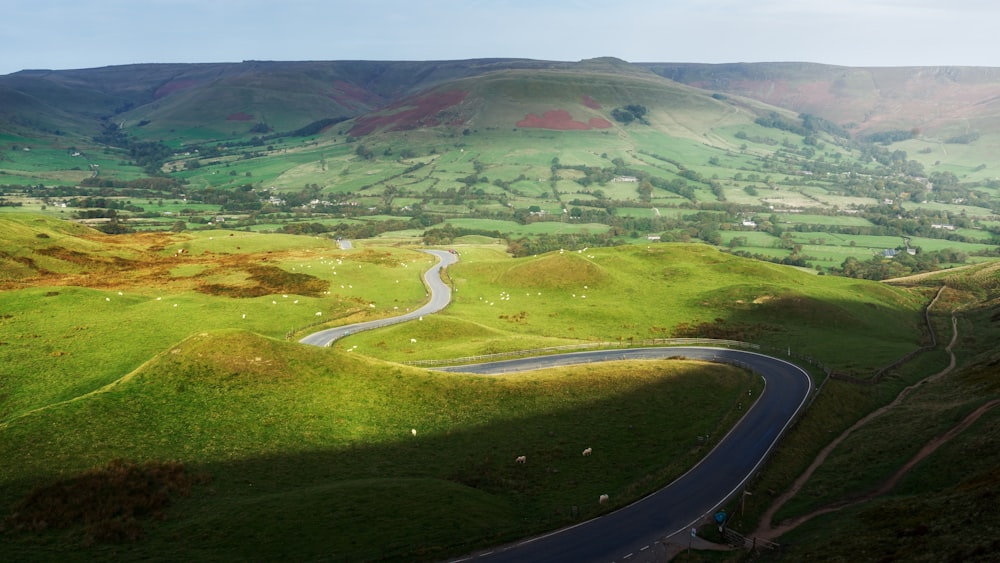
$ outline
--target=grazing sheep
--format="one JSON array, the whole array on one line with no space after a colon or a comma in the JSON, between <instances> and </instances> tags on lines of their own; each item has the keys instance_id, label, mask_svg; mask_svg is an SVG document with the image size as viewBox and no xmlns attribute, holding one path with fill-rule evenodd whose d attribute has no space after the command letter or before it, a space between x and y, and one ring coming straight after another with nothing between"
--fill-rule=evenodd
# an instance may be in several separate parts
<instances>
[{"instance_id":1,"label":"grazing sheep","mask_svg":"<svg viewBox=\"0 0 1000 563\"><path fill-rule=\"evenodd\" d=\"M415 343L417 342L415 338L411 338L410 341L411 343Z\"/></svg>"},{"instance_id":2,"label":"grazing sheep","mask_svg":"<svg viewBox=\"0 0 1000 563\"><path fill-rule=\"evenodd\" d=\"M589 447L584 450L583 449L582 455L585 456L590 456L592 453L592 449L593 448Z\"/></svg>"},{"instance_id":3,"label":"grazing sheep","mask_svg":"<svg viewBox=\"0 0 1000 563\"><path fill-rule=\"evenodd\" d=\"M603 504L602 505L607 503L610 497L606 494L601 494L599 497L599 504Z\"/></svg>"},{"instance_id":4,"label":"grazing sheep","mask_svg":"<svg viewBox=\"0 0 1000 563\"><path fill-rule=\"evenodd\" d=\"M414 436L416 436L417 432L416 429L411 429L411 434Z\"/></svg>"},{"instance_id":5,"label":"grazing sheep","mask_svg":"<svg viewBox=\"0 0 1000 563\"><path fill-rule=\"evenodd\" d=\"M523 456L518 456L515 460L516 463L526 463L526 456L522 455Z\"/></svg>"}]
</instances>

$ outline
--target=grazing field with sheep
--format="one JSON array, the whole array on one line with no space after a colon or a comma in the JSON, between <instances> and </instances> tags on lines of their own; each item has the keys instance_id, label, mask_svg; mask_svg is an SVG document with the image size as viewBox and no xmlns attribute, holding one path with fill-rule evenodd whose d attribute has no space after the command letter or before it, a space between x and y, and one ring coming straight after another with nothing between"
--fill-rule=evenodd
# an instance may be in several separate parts
<instances>
[{"instance_id":1,"label":"grazing field with sheep","mask_svg":"<svg viewBox=\"0 0 1000 563\"><path fill-rule=\"evenodd\" d=\"M727 337L794 349L847 369L870 370L919 342L922 295L872 283L822 277L726 255L704 245L659 245L558 252L513 260L492 244L459 248L460 260L445 273L455 301L442 312L388 328L351 335L328 349L299 345L298 337L321 328L386 317L421 306L427 295L421 276L434 259L416 249L361 242L344 251L329 239L223 230L110 236L51 219L13 213L0 219L0 359L5 369L0 389L0 551L14 560L174 559L244 559L436 560L581 521L634 501L688 470L732 425L762 388L759 378L737 368L682 360L607 363L493 377L446 374L403 363L574 344L627 343L672 336ZM836 346L855 346L867 345L853 356L833 355ZM121 482L140 483L122 497Z\"/></svg>"},{"instance_id":2,"label":"grazing field with sheep","mask_svg":"<svg viewBox=\"0 0 1000 563\"><path fill-rule=\"evenodd\" d=\"M0 506L13 507L33 488L106 466L118 458L143 463L171 459L198 481L186 493L172 495L159 521L136 514L134 526L141 530L142 542L113 544L118 558L160 557L177 560L231 558L316 560L328 553L343 554L343 560L436 559L595 516L641 496L685 472L743 412L736 407L760 380L735 368L685 361L597 365L491 378L446 374L391 364L356 354L295 344L234 329L190 337L167 346L161 354L120 381L80 399L57 404L8 420L0 427ZM30 503L4 515L8 518L0 548L16 560L51 557L90 559L108 551L103 537L82 523L40 534L17 528L18 520L7 515L35 509ZM610 502L597 503L598 495L610 494Z\"/></svg>"},{"instance_id":3,"label":"grazing field with sheep","mask_svg":"<svg viewBox=\"0 0 1000 563\"><path fill-rule=\"evenodd\" d=\"M465 258L447 270L454 287L453 304L439 315L351 338L361 349L378 350L379 357L399 361L486 355L518 350L604 342L625 346L655 339L694 337L747 341L807 355L837 369L862 376L910 351L921 335L923 295L887 285L830 276L818 276L792 268L740 258L706 245L660 244L558 251L514 260L490 249L462 251Z\"/></svg>"}]
</instances>

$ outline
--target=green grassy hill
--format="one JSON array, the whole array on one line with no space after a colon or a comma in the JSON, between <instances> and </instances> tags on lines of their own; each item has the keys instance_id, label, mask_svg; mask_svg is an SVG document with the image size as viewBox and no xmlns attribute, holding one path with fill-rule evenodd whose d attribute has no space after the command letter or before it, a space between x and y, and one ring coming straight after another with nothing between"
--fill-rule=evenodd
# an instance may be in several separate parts
<instances>
[{"instance_id":1,"label":"green grassy hill","mask_svg":"<svg viewBox=\"0 0 1000 563\"><path fill-rule=\"evenodd\" d=\"M8 373L0 400L0 447L7 462L0 471L0 502L4 516L2 550L20 560L105 558L112 550L121 558L315 557L335 552L337 560L438 559L597 515L597 495L609 492L617 507L676 477L705 451L697 435L719 436L741 410L735 405L759 380L730 368L680 361L602 365L492 378L443 375L396 362L433 356L457 357L547 345L664 336L683 329L689 335L720 336L717 331L744 330L744 338L784 346L785 338L799 338L797 352L836 362L832 344L869 347L846 363L868 370L920 342L920 295L871 283L820 277L722 254L705 245L664 245L556 253L516 260L501 257L492 246L462 248L462 261L449 270L457 301L442 314L342 340L332 349L305 348L294 339L322 321L340 324L414 307L425 298L419 274L430 261L424 253L366 245L344 252L314 237L227 232L108 236L30 216L4 218L4 247L35 258L57 245L80 256L72 273L51 278L41 271L23 272L1 296L0 355ZM101 516L92 494L117 478L147 483L118 504L153 507L113 519ZM266 263L285 285L267 286L262 296L232 297L217 288L262 288L252 265ZM58 483L80 510L47 499L46 486ZM130 260L127 269L107 269L107 255ZM626 454L637 460L626 471L616 461ZM315 295L294 284L321 283ZM533 462L525 467L512 461L525 453ZM595 448L591 459L578 455L586 446ZM825 322L808 318L823 310ZM395 530L387 544L383 530Z\"/></svg>"},{"instance_id":2,"label":"green grassy hill","mask_svg":"<svg viewBox=\"0 0 1000 563\"><path fill-rule=\"evenodd\" d=\"M807 64L703 65L637 64L606 58L570 63L510 59L425 62L330 62L157 65L17 73L0 78L0 444L5 463L0 470L0 552L19 560L264 557L435 560L595 516L597 493L626 504L670 479L704 452L692 436L717 435L734 420L734 400L757 381L733 370L688 362L612 365L492 379L445 376L417 367L417 362L570 345L636 345L674 336L746 340L810 366L823 390L759 479L732 526L749 533L765 508L831 439L911 385L945 368L951 311L958 312L957 371L914 390L910 398L836 449L780 520L864 494L929 442L995 397L997 252L1000 191L994 168L996 79L991 69L849 69ZM994 519L965 516L957 506L984 507L995 484L992 421L999 408L939 451L891 493L799 528L780 540L805 559L877 546L878 558L982 559L995 551L989 542L962 542L955 529L997 530ZM449 270L455 301L442 314L345 339L326 351L303 348L294 341L316 328L396 315L424 302L425 245L458 249L463 259ZM923 310L942 283L947 286L930 315L939 345L874 380L875 371L930 342ZM654 451L626 471L609 460L581 467L578 451L589 445L616 458ZM965 264L966 268L886 284L856 278L882 279ZM99 516L99 505L142 506L136 518ZM106 493L131 480L146 483L132 499ZM52 490L74 491L83 513L49 496ZM522 474L510 460L524 453L543 462ZM869 134L899 130L910 136L860 144ZM354 249L340 250L334 237L353 239ZM144 231L112 236L94 229ZM578 436L579 422L600 431Z\"/></svg>"},{"instance_id":3,"label":"green grassy hill","mask_svg":"<svg viewBox=\"0 0 1000 563\"><path fill-rule=\"evenodd\" d=\"M519 343L535 339L553 345L574 342L633 342L672 337L707 337L751 341L811 356L839 370L864 373L907 353L921 337L919 315L921 297L889 287L840 278L821 278L789 268L734 257L704 245L657 245L553 253L521 259L475 257L449 269L457 291L453 307L438 317L385 330L385 334L358 335L357 342L367 349L378 347L387 358L398 360L433 358L458 347L456 354L475 355L508 351L508 338ZM459 341L453 337L458 334L468 335ZM407 344L414 337L420 345Z\"/></svg>"},{"instance_id":4,"label":"green grassy hill","mask_svg":"<svg viewBox=\"0 0 1000 563\"><path fill-rule=\"evenodd\" d=\"M895 407L877 416L843 440L791 501L775 515L774 525L811 514L820 509L840 508L811 518L783 535L779 541L787 546L779 559L848 558L864 552L866 560L938 561L943 560L989 561L994 558L1000 519L987 508L1000 481L996 469L998 461L998 397L996 340L1000 335L997 289L1000 285L997 265L991 264L898 281L904 285L946 286L939 300L938 329L951 340L951 326L946 313L956 310L957 336L951 345L958 364L949 372L945 361L898 371L896 391L929 375L942 373L913 386ZM786 443L746 505L746 516L738 517L744 530L756 527L761 508L775 498L766 492L775 473L794 474L808 434L816 446L826 441L837 412L843 413L878 390L859 388L843 382L829 381L809 416ZM931 447L935 447L927 457L920 457L892 488L870 497L898 471ZM762 560L779 560L776 555Z\"/></svg>"}]
</instances>

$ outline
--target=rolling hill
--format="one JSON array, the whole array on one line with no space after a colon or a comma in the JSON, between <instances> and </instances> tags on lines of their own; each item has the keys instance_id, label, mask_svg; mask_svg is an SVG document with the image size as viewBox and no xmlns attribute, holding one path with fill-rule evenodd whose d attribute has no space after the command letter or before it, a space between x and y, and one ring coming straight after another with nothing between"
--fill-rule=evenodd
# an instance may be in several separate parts
<instances>
[{"instance_id":1,"label":"rolling hill","mask_svg":"<svg viewBox=\"0 0 1000 563\"><path fill-rule=\"evenodd\" d=\"M811 364L823 391L761 477L733 525L744 531L832 438L948 364L947 342L956 312L956 368L847 441L778 518L794 518L842 499L860 497L922 447L996 396L997 280L1000 198L994 154L1000 149L1000 70L975 68L849 68L800 63L710 65L629 62L604 58L575 62L496 59L415 62L327 61L144 65L63 71L28 70L0 77L0 349L8 377L0 381L0 448L12 462L0 469L0 548L24 559L124 557L218 558L222 554L308 559L335 551L350 560L439 559L574 521L599 509L580 507L575 490L613 475L622 499L636 498L698 457L698 437L731 423L733 404L754 381L748 374L688 362L613 366L491 381L441 376L404 363L571 344L628 343L672 336L742 338ZM790 533L788 553L815 559L860 537L879 559L909 556L986 560L998 525L994 516L969 520L959 506L986 507L996 483L996 424L961 434L897 491ZM167 522L136 528L130 520L61 529L24 503L32 491L74 490L90 479L157 479L172 476L148 510ZM427 320L351 337L351 348L308 350L287 341L316 325L382 317L419 304L426 294L415 272L428 262L419 245L458 247L463 260L448 273L457 293L450 309ZM581 423L622 456L655 450L626 475L613 461L575 482L560 463L579 460L575 433ZM553 462L527 477L508 467L523 438ZM913 361L873 377L874 371L932 341L922 309L943 286L928 319L940 338ZM979 261L964 268L886 284L853 278L882 278ZM967 542L952 532L975 526L988 531ZM354 250L338 249L334 237L355 238ZM427 508L436 497L462 509ZM381 544L387 527L400 531L391 545ZM411 522L441 522L433 532Z\"/></svg>"},{"instance_id":2,"label":"rolling hill","mask_svg":"<svg viewBox=\"0 0 1000 563\"><path fill-rule=\"evenodd\" d=\"M0 77L2 129L32 132L90 133L99 129L99 119L108 118L145 137L180 137L179 130L202 130L201 135L244 135L261 122L279 131L290 131L321 119L335 117L353 118L393 107L411 97L454 81L514 72L537 77L560 73L576 74L579 82L588 82L591 76L604 76L604 80L647 79L647 89L656 89L655 75L667 80L657 85L671 90L683 83L707 93L720 93L758 100L773 107L820 116L863 136L887 130L917 130L939 136L956 136L974 129L987 134L999 129L1000 69L968 67L855 68L805 63L740 63L712 65L687 63L628 63L611 57L574 62L503 59L409 62L375 61L319 61L133 65L64 71L26 70ZM532 97L539 87L523 86L514 99ZM617 86L627 98L628 85Z\"/></svg>"},{"instance_id":3,"label":"rolling hill","mask_svg":"<svg viewBox=\"0 0 1000 563\"><path fill-rule=\"evenodd\" d=\"M682 83L709 90L744 96L797 112L817 115L848 128L857 135L862 136L890 130L917 130L922 134L944 138L974 131L994 135L1000 128L1000 69L984 67L894 67L856 68L805 63L665 64L654 63L639 65L657 74Z\"/></svg>"},{"instance_id":4,"label":"rolling hill","mask_svg":"<svg viewBox=\"0 0 1000 563\"><path fill-rule=\"evenodd\" d=\"M626 342L670 335L739 336L784 348L791 338L796 351L848 369L871 370L920 344L922 292L811 274L724 254L704 245L634 246L510 259L489 243L461 248L462 260L448 271L458 299L441 315L353 337L326 350L294 343L321 311L335 325L418 305L425 296L418 274L427 265L424 253L365 242L347 251L325 238L236 232L108 234L31 215L0 218L9 286L0 293L0 355L8 369L0 402L0 447L9 461L0 470L1 548L20 560L101 558L112 548L124 560L161 556L194 559L258 556L313 559L335 551L341 560L435 560L572 522L601 512L592 490L605 486L623 504L679 474L703 452L702 435L720 436L759 383L749 372L681 360L605 365L490 378L439 374L403 362L611 339ZM263 295L203 290L257 285L246 268L267 263L286 282ZM132 497L108 496L115 483L128 482ZM837 345L868 348L847 358L836 356ZM578 451L593 445L597 463L585 466ZM524 472L512 460L526 450L533 462ZM876 387L880 395L899 387L895 377ZM122 511L110 517L99 509L109 503ZM620 459L633 459L624 472ZM391 528L395 541L382 541Z\"/></svg>"}]
</instances>

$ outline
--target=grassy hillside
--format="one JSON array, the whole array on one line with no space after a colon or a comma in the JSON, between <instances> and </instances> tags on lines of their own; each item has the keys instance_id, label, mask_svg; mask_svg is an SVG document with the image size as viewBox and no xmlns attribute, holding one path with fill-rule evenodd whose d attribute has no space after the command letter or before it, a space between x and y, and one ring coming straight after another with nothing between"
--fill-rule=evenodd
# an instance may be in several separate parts
<instances>
[{"instance_id":1,"label":"grassy hillside","mask_svg":"<svg viewBox=\"0 0 1000 563\"><path fill-rule=\"evenodd\" d=\"M892 288L840 278L822 278L784 267L734 257L704 245L659 245L553 253L515 260L471 252L471 259L452 266L449 273L456 289L454 305L441 315L416 324L396 326L378 334L359 335L356 341L364 350L376 346L386 358L399 360L432 358L443 354L470 355L507 351L504 341L513 337L515 342L547 338L552 344L570 341L629 342L672 337L714 337L757 342L811 356L840 370L863 373L907 353L921 337L919 314L922 297ZM467 334L458 342L450 335ZM845 348L856 351L849 356L842 353ZM414 337L419 345L407 344Z\"/></svg>"},{"instance_id":2,"label":"grassy hillside","mask_svg":"<svg viewBox=\"0 0 1000 563\"><path fill-rule=\"evenodd\" d=\"M748 63L711 65L699 64L650 63L638 65L659 75L684 83L715 91L737 94L796 111L822 116L841 125L851 124L861 132L918 128L926 132L952 129L968 119L974 119L977 127L993 132L996 128L997 109L995 97L1000 85L1000 71L994 68L972 67L904 67L858 68L805 63Z\"/></svg>"},{"instance_id":3,"label":"grassy hillside","mask_svg":"<svg viewBox=\"0 0 1000 563\"><path fill-rule=\"evenodd\" d=\"M744 339L813 367L821 391L734 516L733 527L750 532L765 509L836 435L947 365L951 310L958 311L957 371L914 389L901 404L846 439L775 518L782 521L867 493L919 450L995 397L997 267L1000 197L994 166L996 77L991 69L853 69L796 63L747 65L634 65L611 58L568 63L501 59L441 62L335 62L145 65L74 71L27 71L0 78L0 170L0 449L11 462L0 469L0 551L27 560L261 557L434 560L594 516L598 493L623 504L668 481L704 451L694 436L715 435L734 421L733 400L757 381L731 369L681 362L603 366L492 379L436 374L405 363L582 344L636 345L670 336ZM890 494L809 522L779 539L797 558L870 550L881 558L985 558L996 549L987 541L963 542L952 530L997 528L993 518L958 515L989 502L996 459L979 451L993 451L995 409L923 462ZM326 351L302 348L296 338L318 328L397 314L424 303L425 245L458 249L462 260L448 270L455 301L440 315L347 338ZM922 309L942 284L948 285L929 316L940 338L937 348L870 383L873 372L929 342ZM131 503L153 519L96 516L100 505ZM52 491L72 490L91 522L50 496ZM142 481L133 499L92 492ZM580 464L579 449L609 450L593 467ZM865 281L958 267L889 284ZM647 451L627 470L612 461ZM541 463L518 468L510 460L524 454ZM858 143L869 134L889 131L888 139ZM334 237L353 239L354 249L340 250ZM829 369L863 381L826 378ZM95 229L142 232L111 236Z\"/></svg>"},{"instance_id":4,"label":"grassy hillside","mask_svg":"<svg viewBox=\"0 0 1000 563\"><path fill-rule=\"evenodd\" d=\"M992 561L1000 522L988 506L999 483L997 472L997 400L1000 396L996 378L997 353L995 343L1000 334L997 313L997 289L999 281L996 265L983 265L948 274L900 281L907 284L947 285L940 302L944 311L957 310L957 337L952 345L959 364L950 372L945 365L929 366L922 370L906 370L898 375L905 379L942 373L911 389L895 407L879 415L842 441L791 502L776 514L775 524L803 517L819 509L834 507L840 510L816 516L783 535L780 541L788 546L783 557L848 559L850 554L864 553L867 560L900 559L919 561L961 560L966 561ZM870 496L911 460L918 460L891 488ZM809 418L816 418L833 407L821 397ZM747 511L754 515L762 500L753 498ZM919 457L931 446L935 447L927 457Z\"/></svg>"},{"instance_id":5,"label":"grassy hillside","mask_svg":"<svg viewBox=\"0 0 1000 563\"><path fill-rule=\"evenodd\" d=\"M609 493L617 507L671 480L705 452L696 435L718 436L740 411L734 405L758 380L731 368L676 361L603 365L493 378L444 375L394 363L399 360L462 356L560 343L639 339L690 331L744 330L746 338L783 346L787 338L801 339L802 351L835 363L828 341L850 346L865 337L869 350L848 363L868 370L918 343L921 298L893 288L816 276L729 256L703 245L665 245L558 253L512 261L490 246L461 248L462 260L448 270L457 301L441 315L345 339L331 349L313 349L293 342L309 325L330 319L339 324L414 307L425 298L419 275L431 259L422 253L367 245L343 252L321 238L234 232L110 236L32 216L10 216L1 230L11 255L37 259L35 270L21 268L2 294L1 355L10 375L3 388L0 448L8 462L0 472L0 502L5 514L3 550L21 559L123 557L209 558L243 556L310 558L335 552L337 560L438 559L596 515L598 494ZM107 478L163 483L170 504L150 510L166 519L152 522L139 515L80 524L67 506L26 501L28 491L63 480L88 515L97 510L86 497ZM808 311L828 311L827 322L810 322ZM139 504L153 492L140 487L135 494ZM869 322L863 311L878 311L880 322ZM512 462L520 454L533 461L524 467ZM37 522L50 522L52 530L38 534ZM260 277L252 264L273 267ZM590 459L578 455L587 446L596 452ZM3 272L25 263L11 258ZM614 460L635 459L627 470ZM111 464L117 458L141 465Z\"/></svg>"},{"instance_id":6,"label":"grassy hillside","mask_svg":"<svg viewBox=\"0 0 1000 563\"><path fill-rule=\"evenodd\" d=\"M42 410L3 425L4 458L21 460L2 469L4 506L9 506L31 485L74 475L114 459L182 461L190 473L207 475L211 482L193 487L188 497L174 497L163 522L141 521L143 541L114 546L119 557L218 558L332 557L336 560L433 559L597 514L597 495L610 493L618 506L679 473L704 450L694 436L719 433L736 413L735 403L754 382L734 369L679 362L550 371L526 377L478 378L427 373L363 358L230 331L193 337L179 342L126 380L83 399ZM71 559L98 559L108 552L105 543L83 550L90 529L76 525L40 535L10 533L19 521L11 519L5 524L4 551L24 560L51 557L55 552ZM638 422L632 414L637 406L654 414ZM582 459L580 450L592 446L596 455ZM633 461L626 470L616 461L627 455ZM531 461L523 466L512 461L525 453ZM701 412L694 420L683 413Z\"/></svg>"},{"instance_id":7,"label":"grassy hillside","mask_svg":"<svg viewBox=\"0 0 1000 563\"><path fill-rule=\"evenodd\" d=\"M12 75L12 81L92 88L100 96L121 96L122 108L100 138L119 146L111 149L79 138L7 136L0 157L1 203L64 216L108 216L110 205L135 228L155 230L212 225L220 213L238 229L330 231L357 237L382 233L377 225L359 235L349 233L352 218L378 224L391 215L416 224L399 226L413 236L448 219L500 220L523 225L536 222L574 224L567 232L592 235L581 247L634 241L650 235L673 241L703 240L761 258L840 273L848 258L866 262L888 250L904 250L908 235L919 252L936 253L918 266L900 257L883 277L961 262L996 253L995 213L1000 193L991 173L992 132L924 133L888 146L855 143L858 132L842 122L814 119L700 83L696 65L675 76L662 67L647 67L691 84L665 79L644 67L609 58L573 63L510 60L454 62L428 66L417 63L244 63L239 65L146 67ZM832 71L823 65L749 66L745 80L790 80L802 88ZM169 178L168 189L133 188L144 172ZM977 82L956 78L956 88L975 87L983 95L990 85L988 72ZM139 80L131 90L119 82L131 72ZM851 100L863 90L846 89L838 95ZM627 107L637 108L642 117L622 118ZM500 232L510 242L518 227ZM95 75L109 80L105 87L91 81ZM290 129L311 124L300 137Z\"/></svg>"},{"instance_id":8,"label":"grassy hillside","mask_svg":"<svg viewBox=\"0 0 1000 563\"><path fill-rule=\"evenodd\" d=\"M0 419L6 419L38 407L84 394L124 376L170 344L200 331L236 327L277 338L334 319L360 319L394 315L398 309L416 307L425 299L420 273L432 260L426 254L392 249L341 251L331 241L302 237L223 232L210 235L144 235L116 238L48 220L25 218L1 219L5 240L2 270L6 291L0 292L4 312L1 357L12 364L5 387Z\"/></svg>"}]
</instances>

